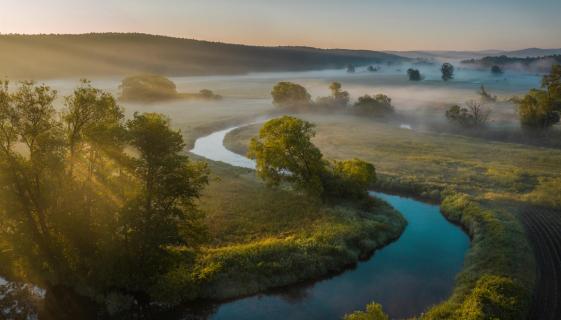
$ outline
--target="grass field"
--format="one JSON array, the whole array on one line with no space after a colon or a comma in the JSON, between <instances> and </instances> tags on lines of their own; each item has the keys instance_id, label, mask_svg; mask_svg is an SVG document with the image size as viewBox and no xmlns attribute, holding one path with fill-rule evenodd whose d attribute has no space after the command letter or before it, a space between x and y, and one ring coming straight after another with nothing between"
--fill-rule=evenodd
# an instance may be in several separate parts
<instances>
[{"instance_id":1,"label":"grass field","mask_svg":"<svg viewBox=\"0 0 561 320\"><path fill-rule=\"evenodd\" d=\"M463 226L473 240L462 271L458 276L453 294L447 301L427 311L423 318L435 319L464 317L475 308L473 295L480 291L478 281L489 275L507 278L517 290L513 290L521 301L529 300L536 281L536 265L531 245L519 216L521 209L537 204L555 206L559 204L560 196L558 187L561 176L561 151L559 150L488 141L453 135L419 132L373 121L344 116L297 115L317 125L317 135L313 141L329 159L360 158L374 164L381 179L376 188L388 191L403 192L442 202L442 213L450 220ZM233 131L225 138L225 145L234 152L245 153L248 140L257 133L259 126L255 125ZM530 309L530 305L523 303L513 306L521 318Z\"/></svg>"},{"instance_id":2,"label":"grass field","mask_svg":"<svg viewBox=\"0 0 561 320\"><path fill-rule=\"evenodd\" d=\"M268 188L256 178L253 171L210 161L211 181L200 200L200 208L206 213L206 223L209 229L209 242L202 247L193 264L178 264L177 268L164 277L159 289L160 299L167 301L199 298L226 299L256 293L270 288L282 286L320 277L343 270L374 250L388 243L400 235L406 223L400 214L383 202L374 201L364 204L344 203L327 206L291 191ZM174 248L179 256L189 257L189 252L181 248Z\"/></svg>"}]
</instances>

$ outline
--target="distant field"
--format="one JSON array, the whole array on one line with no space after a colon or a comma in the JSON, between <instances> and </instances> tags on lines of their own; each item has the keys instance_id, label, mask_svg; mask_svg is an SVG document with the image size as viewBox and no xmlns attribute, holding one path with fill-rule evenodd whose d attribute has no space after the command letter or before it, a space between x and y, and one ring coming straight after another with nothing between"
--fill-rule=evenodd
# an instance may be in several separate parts
<instances>
[{"instance_id":1,"label":"distant field","mask_svg":"<svg viewBox=\"0 0 561 320\"><path fill-rule=\"evenodd\" d=\"M314 140L328 159L340 159L357 157L372 162L377 167L377 172L388 176L441 188L451 185L460 191L475 195L484 200L525 201L533 199L535 189L540 190L540 183L554 182L561 178L561 150L532 147L522 145L487 141L478 139L446 134L426 133L400 128L396 125L389 125L369 120L364 120L349 116L328 116L300 115L317 125L317 135ZM258 125L234 131L225 138L227 147L242 154L246 152L247 141L258 132Z\"/></svg>"}]
</instances>

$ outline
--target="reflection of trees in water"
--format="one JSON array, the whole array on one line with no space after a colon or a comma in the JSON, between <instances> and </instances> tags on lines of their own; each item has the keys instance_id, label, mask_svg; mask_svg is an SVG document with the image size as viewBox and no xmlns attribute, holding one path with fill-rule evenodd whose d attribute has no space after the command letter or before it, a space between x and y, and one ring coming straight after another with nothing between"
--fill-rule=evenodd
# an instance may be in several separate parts
<instances>
[{"instance_id":1,"label":"reflection of trees in water","mask_svg":"<svg viewBox=\"0 0 561 320\"><path fill-rule=\"evenodd\" d=\"M0 285L0 318L5 319L23 320L35 318L37 313L37 306L41 298L36 291L31 285L23 284L12 282L8 282Z\"/></svg>"}]
</instances>

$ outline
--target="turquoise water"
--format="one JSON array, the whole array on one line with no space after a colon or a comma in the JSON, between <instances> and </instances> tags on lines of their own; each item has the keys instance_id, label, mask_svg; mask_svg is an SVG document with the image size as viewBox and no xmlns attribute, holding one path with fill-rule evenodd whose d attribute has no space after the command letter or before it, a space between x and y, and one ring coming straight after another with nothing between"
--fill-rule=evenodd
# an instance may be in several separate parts
<instances>
[{"instance_id":1,"label":"turquoise water","mask_svg":"<svg viewBox=\"0 0 561 320\"><path fill-rule=\"evenodd\" d=\"M385 311L393 318L402 318L420 314L430 306L447 298L451 293L456 275L461 269L465 253L469 246L469 239L461 229L451 224L440 214L438 206L427 204L411 199L380 193L372 193L388 202L408 220L408 226L398 240L378 251L367 261L359 263L355 269L347 271L337 276L311 284L289 288L273 293L258 295L222 304L210 319L339 319L345 314L354 310L363 309L368 302L375 301L382 304Z\"/></svg>"},{"instance_id":2,"label":"turquoise water","mask_svg":"<svg viewBox=\"0 0 561 320\"><path fill-rule=\"evenodd\" d=\"M441 214L438 206L424 203L412 199L381 193L371 192L371 195L381 198L389 203L407 219L408 225L399 239L378 251L366 261L358 263L355 268L329 278L308 284L298 285L209 307L211 311L210 319L220 320L225 319L340 319L344 314L364 308L367 303L374 301L382 304L385 311L393 318L402 318L418 315L429 307L447 298L453 289L455 276L461 269L465 254L469 246L469 238L460 228L448 222ZM191 152L210 159L224 162L235 166L254 168L253 161L227 150L222 144L225 134L236 128L229 128L198 139Z\"/></svg>"}]
</instances>

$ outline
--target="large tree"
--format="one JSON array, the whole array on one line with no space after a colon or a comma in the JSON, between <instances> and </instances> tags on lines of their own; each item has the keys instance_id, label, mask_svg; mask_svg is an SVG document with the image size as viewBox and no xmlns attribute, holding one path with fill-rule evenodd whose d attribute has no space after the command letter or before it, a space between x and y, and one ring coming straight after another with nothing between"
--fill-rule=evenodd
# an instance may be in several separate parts
<instances>
[{"instance_id":1,"label":"large tree","mask_svg":"<svg viewBox=\"0 0 561 320\"><path fill-rule=\"evenodd\" d=\"M298 84L290 82L278 82L273 88L271 92L273 99L274 104L280 107L308 107L311 103L311 96L304 87Z\"/></svg>"},{"instance_id":2,"label":"large tree","mask_svg":"<svg viewBox=\"0 0 561 320\"><path fill-rule=\"evenodd\" d=\"M321 182L321 175L324 169L321 152L311 141L315 134L314 125L310 123L291 116L284 116L267 121L260 130L258 137L252 139L249 147L248 156L257 162L257 174L271 185L277 185L284 181L291 183L298 189L312 195L319 195L324 191Z\"/></svg>"}]
</instances>

